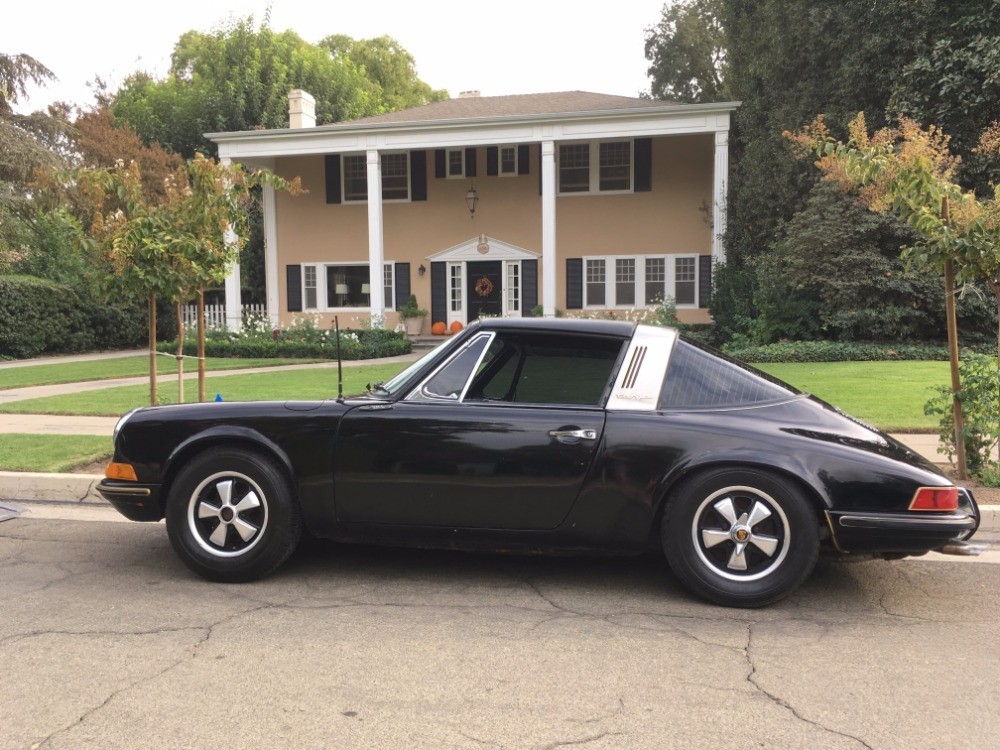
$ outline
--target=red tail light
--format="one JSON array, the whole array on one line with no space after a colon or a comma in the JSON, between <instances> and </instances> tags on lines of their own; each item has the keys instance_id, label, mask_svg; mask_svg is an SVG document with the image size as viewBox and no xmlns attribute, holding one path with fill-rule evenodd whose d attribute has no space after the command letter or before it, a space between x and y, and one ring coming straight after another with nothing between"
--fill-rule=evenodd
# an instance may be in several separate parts
<instances>
[{"instance_id":1,"label":"red tail light","mask_svg":"<svg viewBox=\"0 0 1000 750\"><path fill-rule=\"evenodd\" d=\"M954 511L958 509L958 489L954 487L945 488L935 487L922 487L917 490L909 507L910 511Z\"/></svg>"}]
</instances>

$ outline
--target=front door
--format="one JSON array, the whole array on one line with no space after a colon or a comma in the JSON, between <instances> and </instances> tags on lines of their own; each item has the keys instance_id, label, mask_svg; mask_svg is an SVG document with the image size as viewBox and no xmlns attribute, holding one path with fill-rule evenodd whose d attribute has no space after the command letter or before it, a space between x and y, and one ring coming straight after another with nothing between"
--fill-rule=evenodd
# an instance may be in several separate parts
<instances>
[{"instance_id":1,"label":"front door","mask_svg":"<svg viewBox=\"0 0 1000 750\"><path fill-rule=\"evenodd\" d=\"M502 316L502 261L471 261L466 263L466 276L468 307L468 317L467 322L471 322L483 315L498 317Z\"/></svg>"}]
</instances>

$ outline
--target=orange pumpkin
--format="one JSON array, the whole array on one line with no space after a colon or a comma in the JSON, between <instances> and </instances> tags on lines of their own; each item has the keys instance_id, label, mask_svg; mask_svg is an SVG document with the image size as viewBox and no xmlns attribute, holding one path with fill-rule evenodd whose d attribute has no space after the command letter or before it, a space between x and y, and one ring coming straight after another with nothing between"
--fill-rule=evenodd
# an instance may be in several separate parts
<instances>
[{"instance_id":1,"label":"orange pumpkin","mask_svg":"<svg viewBox=\"0 0 1000 750\"><path fill-rule=\"evenodd\" d=\"M432 334L437 335L445 335L447 331L447 325L443 322L437 322L432 325Z\"/></svg>"},{"instance_id":2,"label":"orange pumpkin","mask_svg":"<svg viewBox=\"0 0 1000 750\"><path fill-rule=\"evenodd\" d=\"M450 329L451 333L454 334L460 332L464 327L462 323L458 321L455 321L451 324Z\"/></svg>"}]
</instances>

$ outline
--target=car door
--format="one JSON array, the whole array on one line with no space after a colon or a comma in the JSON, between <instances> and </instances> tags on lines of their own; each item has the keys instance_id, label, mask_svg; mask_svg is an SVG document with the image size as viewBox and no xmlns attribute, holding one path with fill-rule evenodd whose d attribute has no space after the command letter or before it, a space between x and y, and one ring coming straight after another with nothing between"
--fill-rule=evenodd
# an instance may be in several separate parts
<instances>
[{"instance_id":1,"label":"car door","mask_svg":"<svg viewBox=\"0 0 1000 750\"><path fill-rule=\"evenodd\" d=\"M348 413L341 422L335 454L335 499L338 521L504 529L551 529L569 514L601 443L605 418L603 402L622 342L603 340L583 358L578 340L556 342L537 336L485 332L473 338L403 401L359 406ZM590 366L581 376L580 359Z\"/></svg>"}]
</instances>

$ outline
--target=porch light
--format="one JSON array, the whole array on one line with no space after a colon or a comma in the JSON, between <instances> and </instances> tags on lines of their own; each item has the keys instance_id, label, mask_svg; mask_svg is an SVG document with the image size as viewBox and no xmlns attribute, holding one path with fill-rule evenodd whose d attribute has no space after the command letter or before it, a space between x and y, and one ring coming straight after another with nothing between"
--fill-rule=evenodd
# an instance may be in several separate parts
<instances>
[{"instance_id":1,"label":"porch light","mask_svg":"<svg viewBox=\"0 0 1000 750\"><path fill-rule=\"evenodd\" d=\"M474 216L479 199L478 194L474 187L471 184L466 196L466 203L470 212L470 218L474 218Z\"/></svg>"},{"instance_id":2,"label":"porch light","mask_svg":"<svg viewBox=\"0 0 1000 750\"><path fill-rule=\"evenodd\" d=\"M418 272L419 276L423 277L426 273L426 268L422 263L418 268Z\"/></svg>"}]
</instances>

